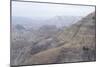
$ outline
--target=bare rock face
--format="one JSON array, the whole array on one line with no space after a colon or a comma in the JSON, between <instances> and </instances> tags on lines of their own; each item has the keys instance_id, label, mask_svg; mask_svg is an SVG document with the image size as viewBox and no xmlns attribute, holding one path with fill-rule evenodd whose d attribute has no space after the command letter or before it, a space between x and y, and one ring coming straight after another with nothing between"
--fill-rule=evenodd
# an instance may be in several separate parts
<instances>
[{"instance_id":1,"label":"bare rock face","mask_svg":"<svg viewBox=\"0 0 100 67\"><path fill-rule=\"evenodd\" d=\"M30 42L30 40L26 41L24 38L25 41L24 48L20 48L20 51L17 51L21 54L17 56L17 58L13 58L16 60L11 64L18 65L22 65L37 64L41 64L58 63L72 62L85 61L95 61L96 59L96 40L95 42L96 34L96 20L95 22L96 18L95 13L92 13L87 16L83 18L81 19L83 20L81 20L69 27L64 27L62 31L54 31L53 34L52 33L51 31L50 34L51 32L52 36L50 36L46 34L46 37L44 34L41 36L40 37L40 33L35 36L33 35ZM26 43L31 42L29 45L25 45ZM13 56L11 57L16 57L16 55L15 56L11 55ZM16 49L15 52L17 49L16 47ZM51 30L51 28L49 29ZM14 42L16 42L15 40Z\"/></svg>"}]
</instances>

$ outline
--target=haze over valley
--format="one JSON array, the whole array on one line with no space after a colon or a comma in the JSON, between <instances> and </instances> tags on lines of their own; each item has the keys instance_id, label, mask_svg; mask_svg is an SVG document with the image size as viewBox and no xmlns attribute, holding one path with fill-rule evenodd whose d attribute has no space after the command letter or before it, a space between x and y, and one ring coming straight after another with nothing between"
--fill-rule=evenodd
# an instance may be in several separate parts
<instances>
[{"instance_id":1,"label":"haze over valley","mask_svg":"<svg viewBox=\"0 0 100 67\"><path fill-rule=\"evenodd\" d=\"M23 65L40 64L44 64L59 63L85 61L95 61L96 59L96 49L95 39L96 35L95 31L96 21L95 23L96 18L95 13L95 7L93 6L80 6L68 5L64 5L50 4L34 3L12 2L12 24L11 31L12 29L11 36L11 65L15 66L18 65Z\"/></svg>"}]
</instances>

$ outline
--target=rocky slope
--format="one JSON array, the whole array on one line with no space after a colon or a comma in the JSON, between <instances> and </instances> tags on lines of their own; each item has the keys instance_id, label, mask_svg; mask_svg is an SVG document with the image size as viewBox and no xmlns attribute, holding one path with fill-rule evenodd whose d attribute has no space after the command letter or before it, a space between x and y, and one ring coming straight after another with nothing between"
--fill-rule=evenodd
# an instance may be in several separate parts
<instances>
[{"instance_id":1,"label":"rocky slope","mask_svg":"<svg viewBox=\"0 0 100 67\"><path fill-rule=\"evenodd\" d=\"M37 64L41 64L58 63L72 62L85 61L95 61L96 59L96 54L95 56L96 48L95 50L96 44L95 39L96 35L95 30L96 26L95 19L95 13L92 13L87 16L83 18L83 19L72 25L71 26L62 28L61 30L57 29L53 29L53 32L51 29L54 27L50 28L49 29L51 30L46 30L45 33L43 32L44 30L44 26L42 29L43 31L41 31L41 28L39 31L34 30L26 32L14 32L12 35L13 39L11 47L11 59L12 57L11 65L22 65ZM49 35L48 33L49 31Z\"/></svg>"},{"instance_id":2,"label":"rocky slope","mask_svg":"<svg viewBox=\"0 0 100 67\"><path fill-rule=\"evenodd\" d=\"M95 34L96 36L95 29L96 27L95 26L96 22L95 24L95 13L93 13L89 14L89 15L85 17L81 20L75 24L74 24L70 27L69 28L65 28L63 32L59 33L57 38L61 41L65 42L63 43L64 44L58 47L53 48L43 51L40 52L34 55L31 55L31 56L28 60L23 63L23 65L32 64L42 64L57 63L73 62L84 61L95 61L96 59L96 54L95 56L96 52L95 54L96 51L95 46L96 48L95 36L96 38Z\"/></svg>"}]
</instances>

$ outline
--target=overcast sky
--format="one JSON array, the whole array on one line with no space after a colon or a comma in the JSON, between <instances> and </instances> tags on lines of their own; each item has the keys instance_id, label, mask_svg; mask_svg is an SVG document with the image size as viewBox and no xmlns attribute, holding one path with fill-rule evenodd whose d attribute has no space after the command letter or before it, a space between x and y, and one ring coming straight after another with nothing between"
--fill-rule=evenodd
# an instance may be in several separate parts
<instances>
[{"instance_id":1,"label":"overcast sky","mask_svg":"<svg viewBox=\"0 0 100 67\"><path fill-rule=\"evenodd\" d=\"M42 17L48 17L46 18L57 16L85 16L90 13L94 11L95 9L95 7L91 6L84 6L74 5L76 6L72 5L64 5L54 4L40 3L35 3L31 2L33 3L27 2L12 2L12 16L18 16L31 18Z\"/></svg>"}]
</instances>

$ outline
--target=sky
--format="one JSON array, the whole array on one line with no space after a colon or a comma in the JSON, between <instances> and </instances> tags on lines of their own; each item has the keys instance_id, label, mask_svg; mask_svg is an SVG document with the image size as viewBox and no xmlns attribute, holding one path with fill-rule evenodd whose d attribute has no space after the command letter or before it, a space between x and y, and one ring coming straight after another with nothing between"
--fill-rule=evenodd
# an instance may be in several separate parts
<instances>
[{"instance_id":1,"label":"sky","mask_svg":"<svg viewBox=\"0 0 100 67\"><path fill-rule=\"evenodd\" d=\"M14 2L16 1L12 2L12 16L29 17L27 18L41 18L45 17L48 18L56 16L85 16L94 11L95 11L95 7L91 6L86 6L72 5L68 5L54 4L40 3L26 2Z\"/></svg>"}]
</instances>

